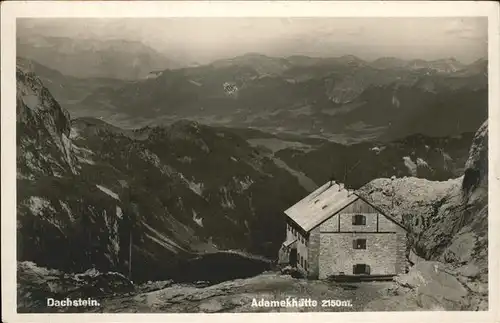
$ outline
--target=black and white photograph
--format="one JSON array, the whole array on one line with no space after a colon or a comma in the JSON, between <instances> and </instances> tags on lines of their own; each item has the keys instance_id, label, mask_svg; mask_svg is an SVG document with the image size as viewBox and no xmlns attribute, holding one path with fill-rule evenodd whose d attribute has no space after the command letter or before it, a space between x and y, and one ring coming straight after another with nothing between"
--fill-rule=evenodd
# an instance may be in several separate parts
<instances>
[{"instance_id":1,"label":"black and white photograph","mask_svg":"<svg viewBox=\"0 0 500 323\"><path fill-rule=\"evenodd\" d=\"M4 151L2 147L2 173L13 173L9 188L13 213L4 214L12 223L12 239L2 241L2 248L12 248L14 311L19 314L68 313L158 313L406 312L451 311L484 312L496 310L491 298L491 255L489 245L489 122L493 112L491 88L492 70L488 15L380 16L302 16L300 12L286 16L142 16L15 17L15 45L9 51L16 69L2 70L2 84L6 73L12 81L12 106L2 105L2 129L5 110L11 110L13 134L12 169L4 169Z\"/></svg>"}]
</instances>

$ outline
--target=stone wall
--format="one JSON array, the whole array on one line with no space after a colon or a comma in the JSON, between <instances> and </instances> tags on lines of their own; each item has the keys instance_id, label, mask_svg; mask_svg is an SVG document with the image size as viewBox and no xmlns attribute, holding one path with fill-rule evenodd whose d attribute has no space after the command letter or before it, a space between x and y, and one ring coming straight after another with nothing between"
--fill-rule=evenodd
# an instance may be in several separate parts
<instances>
[{"instance_id":1,"label":"stone wall","mask_svg":"<svg viewBox=\"0 0 500 323\"><path fill-rule=\"evenodd\" d=\"M379 215L379 231L384 232L401 232L401 229L404 233L405 232L401 227L388 219L384 216L383 215Z\"/></svg>"},{"instance_id":2,"label":"stone wall","mask_svg":"<svg viewBox=\"0 0 500 323\"><path fill-rule=\"evenodd\" d=\"M409 268L409 264L408 260L406 256L408 247L407 241L408 241L407 237L407 233L405 230L398 226L396 236L397 243L396 250L396 274L402 274L407 272Z\"/></svg>"},{"instance_id":3,"label":"stone wall","mask_svg":"<svg viewBox=\"0 0 500 323\"><path fill-rule=\"evenodd\" d=\"M293 233L287 229L287 240L297 237L298 269L307 274L307 278L324 278L342 272L346 275L353 275L353 265L360 264L370 265L370 275L394 275L406 272L407 267L406 256L406 231L383 215L370 205L362 200L358 199L333 216L310 231L303 244L301 237L301 230L297 228ZM366 218L365 225L353 225L352 221L355 214L363 214ZM353 239L366 239L366 249L353 249ZM308 265L305 269L300 262L300 256L307 260Z\"/></svg>"},{"instance_id":4,"label":"stone wall","mask_svg":"<svg viewBox=\"0 0 500 323\"><path fill-rule=\"evenodd\" d=\"M397 262L401 241L396 233L321 233L320 240L319 263L319 278L321 279L344 272L345 275L353 275L353 265L358 264L366 264L370 266L370 275L396 275L400 270L401 264ZM353 240L359 238L366 239L366 249L353 249Z\"/></svg>"},{"instance_id":5,"label":"stone wall","mask_svg":"<svg viewBox=\"0 0 500 323\"><path fill-rule=\"evenodd\" d=\"M319 261L320 239L320 228L319 226L314 229L310 231L309 237L308 248L308 261L309 267L307 277L313 279L317 279L319 276Z\"/></svg>"}]
</instances>

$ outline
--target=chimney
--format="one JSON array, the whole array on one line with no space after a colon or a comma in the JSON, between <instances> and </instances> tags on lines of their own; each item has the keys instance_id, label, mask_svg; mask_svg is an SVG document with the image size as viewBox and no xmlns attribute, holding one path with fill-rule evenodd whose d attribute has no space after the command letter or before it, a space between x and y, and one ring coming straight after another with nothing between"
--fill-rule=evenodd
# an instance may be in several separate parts
<instances>
[{"instance_id":1,"label":"chimney","mask_svg":"<svg viewBox=\"0 0 500 323\"><path fill-rule=\"evenodd\" d=\"M328 188L332 187L335 183L335 180L332 178L334 177L332 177L329 182Z\"/></svg>"},{"instance_id":2,"label":"chimney","mask_svg":"<svg viewBox=\"0 0 500 323\"><path fill-rule=\"evenodd\" d=\"M339 187L338 191L340 191L344 188L344 184L343 183L339 183L338 185Z\"/></svg>"}]
</instances>

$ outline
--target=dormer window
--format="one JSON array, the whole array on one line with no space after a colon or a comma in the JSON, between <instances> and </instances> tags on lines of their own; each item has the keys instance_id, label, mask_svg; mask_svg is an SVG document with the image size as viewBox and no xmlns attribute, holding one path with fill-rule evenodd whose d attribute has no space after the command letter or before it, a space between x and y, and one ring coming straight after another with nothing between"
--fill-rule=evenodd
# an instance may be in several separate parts
<instances>
[{"instance_id":1,"label":"dormer window","mask_svg":"<svg viewBox=\"0 0 500 323\"><path fill-rule=\"evenodd\" d=\"M366 225L366 216L365 216L361 214L355 214L357 215L353 215L352 220L352 225Z\"/></svg>"}]
</instances>

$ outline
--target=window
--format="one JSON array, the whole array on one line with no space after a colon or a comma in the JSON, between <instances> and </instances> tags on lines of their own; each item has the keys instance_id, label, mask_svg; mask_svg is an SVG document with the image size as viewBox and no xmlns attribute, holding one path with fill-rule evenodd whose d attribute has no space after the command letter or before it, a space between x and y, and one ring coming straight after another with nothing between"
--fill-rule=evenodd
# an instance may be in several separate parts
<instances>
[{"instance_id":1,"label":"window","mask_svg":"<svg viewBox=\"0 0 500 323\"><path fill-rule=\"evenodd\" d=\"M353 248L356 249L366 249L366 239L357 239L353 240Z\"/></svg>"},{"instance_id":2,"label":"window","mask_svg":"<svg viewBox=\"0 0 500 323\"><path fill-rule=\"evenodd\" d=\"M357 265L353 265L353 274L365 274L369 275L370 273L370 266L365 264L355 264Z\"/></svg>"},{"instance_id":3,"label":"window","mask_svg":"<svg viewBox=\"0 0 500 323\"><path fill-rule=\"evenodd\" d=\"M307 271L307 260L304 260L304 267Z\"/></svg>"},{"instance_id":4,"label":"window","mask_svg":"<svg viewBox=\"0 0 500 323\"><path fill-rule=\"evenodd\" d=\"M303 259L302 254L300 258L300 263L303 268L304 266L304 257Z\"/></svg>"},{"instance_id":5,"label":"window","mask_svg":"<svg viewBox=\"0 0 500 323\"><path fill-rule=\"evenodd\" d=\"M366 225L366 217L364 215L360 214L355 214L357 215L353 215L352 220L352 224L355 225Z\"/></svg>"}]
</instances>

